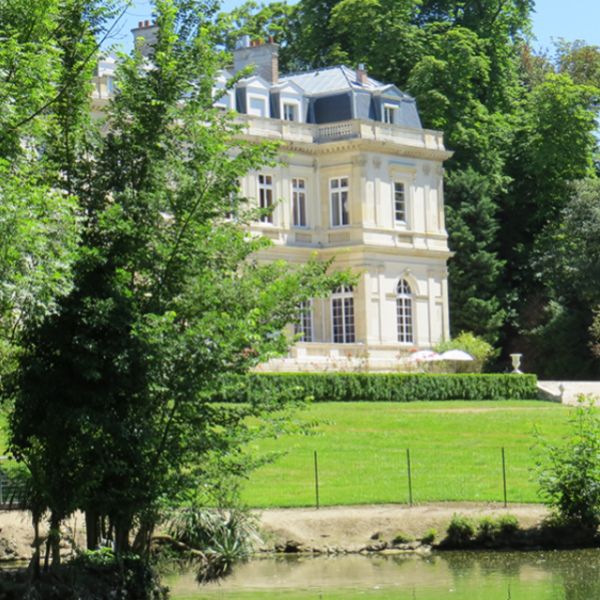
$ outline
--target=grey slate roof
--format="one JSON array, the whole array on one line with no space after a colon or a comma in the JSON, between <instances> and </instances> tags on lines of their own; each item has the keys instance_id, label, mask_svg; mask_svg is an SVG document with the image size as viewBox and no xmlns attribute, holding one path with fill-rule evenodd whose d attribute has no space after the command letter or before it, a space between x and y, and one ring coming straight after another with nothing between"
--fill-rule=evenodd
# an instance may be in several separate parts
<instances>
[{"instance_id":1,"label":"grey slate roof","mask_svg":"<svg viewBox=\"0 0 600 600\"><path fill-rule=\"evenodd\" d=\"M292 81L298 85L309 95L314 95L344 91L351 90L364 90L375 91L389 86L369 77L365 86L358 82L356 71L346 66L342 65L333 67L279 76L279 84L283 83L287 81Z\"/></svg>"}]
</instances>

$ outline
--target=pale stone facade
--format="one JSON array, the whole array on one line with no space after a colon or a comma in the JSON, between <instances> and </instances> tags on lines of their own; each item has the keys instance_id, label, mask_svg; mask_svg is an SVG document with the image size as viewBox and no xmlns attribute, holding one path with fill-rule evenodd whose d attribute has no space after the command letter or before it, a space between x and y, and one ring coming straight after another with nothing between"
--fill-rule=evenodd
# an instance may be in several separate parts
<instances>
[{"instance_id":1,"label":"pale stone facade","mask_svg":"<svg viewBox=\"0 0 600 600\"><path fill-rule=\"evenodd\" d=\"M263 369L288 370L367 366L374 370L394 370L400 357L415 349L431 348L443 337L449 337L447 262L450 255L444 221L443 161L452 155L444 147L442 133L421 128L414 100L393 86L386 86L368 77L363 68L355 71L342 67L279 77L277 70L277 44L250 45L246 38L234 52L235 68L219 77L217 88L223 88L234 72L254 62L258 74L243 80L217 102L221 108L238 110L237 120L248 127L244 136L251 140L275 139L283 141L277 166L244 176L240 182L242 193L264 207L276 205L271 217L249 227L254 233L268 237L274 243L262 258L266 260L282 259L291 264L305 263L312 252L325 261L335 255L335 268L349 269L360 277L357 285L325 299L316 299L295 330L304 335L287 358L263 365ZM96 103L108 92L107 72L98 81Z\"/></svg>"}]
</instances>

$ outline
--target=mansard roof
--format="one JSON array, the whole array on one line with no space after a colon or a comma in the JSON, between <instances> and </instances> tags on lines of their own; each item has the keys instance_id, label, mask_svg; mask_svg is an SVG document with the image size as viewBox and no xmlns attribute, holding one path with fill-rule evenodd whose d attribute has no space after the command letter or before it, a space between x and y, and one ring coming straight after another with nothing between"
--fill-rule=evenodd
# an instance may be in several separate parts
<instances>
[{"instance_id":1,"label":"mansard roof","mask_svg":"<svg viewBox=\"0 0 600 600\"><path fill-rule=\"evenodd\" d=\"M286 81L291 81L298 85L309 95L329 94L338 92L360 90L366 90L372 92L377 92L387 88L395 88L400 96L408 99L410 97L403 93L395 86L382 83L368 76L364 85L359 81L356 70L350 68L344 65L279 76L279 83Z\"/></svg>"}]
</instances>

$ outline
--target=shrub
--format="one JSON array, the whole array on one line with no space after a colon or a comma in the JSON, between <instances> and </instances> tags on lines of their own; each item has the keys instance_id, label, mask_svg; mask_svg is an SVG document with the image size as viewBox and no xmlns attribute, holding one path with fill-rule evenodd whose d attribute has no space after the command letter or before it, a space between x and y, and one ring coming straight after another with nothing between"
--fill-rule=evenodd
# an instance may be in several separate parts
<instances>
[{"instance_id":1,"label":"shrub","mask_svg":"<svg viewBox=\"0 0 600 600\"><path fill-rule=\"evenodd\" d=\"M540 449L536 462L537 479L542 499L555 514L563 520L577 522L585 527L596 528L600 522L600 418L591 398L589 406L583 405L587 398L579 397L580 404L570 420L571 432L562 446L557 446L543 439L539 431L535 433Z\"/></svg>"},{"instance_id":2,"label":"shrub","mask_svg":"<svg viewBox=\"0 0 600 600\"><path fill-rule=\"evenodd\" d=\"M520 528L518 520L516 516L509 514L503 514L498 517L498 524L500 531L501 535L511 535L517 532Z\"/></svg>"},{"instance_id":3,"label":"shrub","mask_svg":"<svg viewBox=\"0 0 600 600\"><path fill-rule=\"evenodd\" d=\"M430 528L426 534L422 537L422 543L427 544L431 544L434 542L438 532L435 528Z\"/></svg>"},{"instance_id":4,"label":"shrub","mask_svg":"<svg viewBox=\"0 0 600 600\"><path fill-rule=\"evenodd\" d=\"M487 541L492 540L496 538L500 532L500 528L499 524L493 517L489 516L484 516L479 520L477 527L477 538L481 541Z\"/></svg>"},{"instance_id":5,"label":"shrub","mask_svg":"<svg viewBox=\"0 0 600 600\"><path fill-rule=\"evenodd\" d=\"M201 564L197 575L198 580L202 582L219 579L228 575L231 571L234 563L246 559L252 551L253 542L260 541L250 518L244 513L238 510L225 511L192 505L177 513L171 522L169 528L169 534L176 540L184 544L190 548L204 553L208 559Z\"/></svg>"},{"instance_id":6,"label":"shrub","mask_svg":"<svg viewBox=\"0 0 600 600\"><path fill-rule=\"evenodd\" d=\"M537 399L536 375L477 375L473 374L453 375L443 374L365 373L252 373L245 376L231 376L225 380L222 392L212 400L222 402L252 402L256 399L265 397L302 399L310 396L314 402L338 401L381 401L404 402L423 400L435 401L456 400Z\"/></svg>"},{"instance_id":7,"label":"shrub","mask_svg":"<svg viewBox=\"0 0 600 600\"><path fill-rule=\"evenodd\" d=\"M454 349L462 350L471 355L474 359L473 361L457 361L455 365L452 363L452 372L456 369L456 373L481 373L484 369L487 363L494 355L494 349L489 343L469 332L462 332L457 336L448 340L442 340L435 350L439 353Z\"/></svg>"},{"instance_id":8,"label":"shrub","mask_svg":"<svg viewBox=\"0 0 600 600\"><path fill-rule=\"evenodd\" d=\"M446 540L455 546L462 546L468 543L475 536L475 528L471 520L463 515L457 514L455 512L446 530L447 537Z\"/></svg>"},{"instance_id":9,"label":"shrub","mask_svg":"<svg viewBox=\"0 0 600 600\"><path fill-rule=\"evenodd\" d=\"M392 543L394 545L409 543L415 540L415 538L407 534L400 532L393 538Z\"/></svg>"}]
</instances>

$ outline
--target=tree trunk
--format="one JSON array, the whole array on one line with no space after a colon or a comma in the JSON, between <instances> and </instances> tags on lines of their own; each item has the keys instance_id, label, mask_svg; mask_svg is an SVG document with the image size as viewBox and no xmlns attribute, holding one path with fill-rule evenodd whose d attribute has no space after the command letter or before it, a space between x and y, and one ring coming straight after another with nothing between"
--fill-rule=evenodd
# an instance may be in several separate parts
<instances>
[{"instance_id":1,"label":"tree trunk","mask_svg":"<svg viewBox=\"0 0 600 600\"><path fill-rule=\"evenodd\" d=\"M121 554L130 550L129 539L130 528L128 524L116 523L114 527L115 537L115 554Z\"/></svg>"},{"instance_id":2,"label":"tree trunk","mask_svg":"<svg viewBox=\"0 0 600 600\"><path fill-rule=\"evenodd\" d=\"M51 544L52 560L52 567L55 568L60 565L60 519L52 512L50 522L50 530L48 538L48 542Z\"/></svg>"},{"instance_id":3,"label":"tree trunk","mask_svg":"<svg viewBox=\"0 0 600 600\"><path fill-rule=\"evenodd\" d=\"M100 519L98 513L93 510L88 510L85 512L86 530L86 541L88 550L92 551L97 549L100 541Z\"/></svg>"},{"instance_id":4,"label":"tree trunk","mask_svg":"<svg viewBox=\"0 0 600 600\"><path fill-rule=\"evenodd\" d=\"M150 545L154 529L154 522L142 521L133 543L132 551L145 559L148 558L150 551Z\"/></svg>"}]
</instances>

